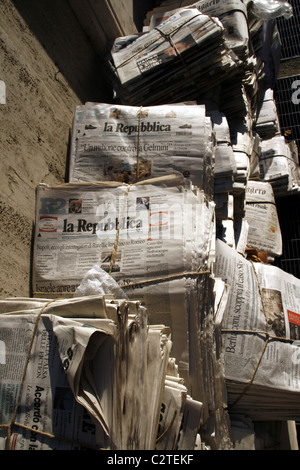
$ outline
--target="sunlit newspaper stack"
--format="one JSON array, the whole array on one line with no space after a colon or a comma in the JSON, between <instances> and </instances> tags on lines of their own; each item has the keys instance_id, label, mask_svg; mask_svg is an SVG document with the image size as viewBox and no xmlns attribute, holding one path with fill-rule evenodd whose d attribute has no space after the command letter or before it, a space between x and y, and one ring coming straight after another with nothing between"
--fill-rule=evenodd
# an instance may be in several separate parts
<instances>
[{"instance_id":1,"label":"sunlit newspaper stack","mask_svg":"<svg viewBox=\"0 0 300 470\"><path fill-rule=\"evenodd\" d=\"M255 126L256 131L262 139L266 140L271 138L276 135L280 134L280 127L276 103L274 97L274 93L272 89L269 89L265 91L260 104L259 104L257 116Z\"/></svg>"},{"instance_id":2,"label":"sunlit newspaper stack","mask_svg":"<svg viewBox=\"0 0 300 470\"><path fill-rule=\"evenodd\" d=\"M226 45L242 58L244 58L248 55L249 42L249 38L247 20L247 8L241 0L215 0L211 2L204 0L193 2L190 0L163 0L159 6L148 12L144 24L152 29L164 21L173 13L183 7L191 7L196 8L201 12L210 16L219 18L225 30Z\"/></svg>"},{"instance_id":3,"label":"sunlit newspaper stack","mask_svg":"<svg viewBox=\"0 0 300 470\"><path fill-rule=\"evenodd\" d=\"M181 104L141 107L114 105L102 103L87 103L83 106L78 106L74 112L71 152L70 151L69 182L113 180L130 184L151 177L157 177L172 173L177 173L184 176L199 188L204 190L212 199L213 195L214 154L215 148L214 137L210 118L206 114L205 105L187 104Z\"/></svg>"},{"instance_id":4,"label":"sunlit newspaper stack","mask_svg":"<svg viewBox=\"0 0 300 470\"><path fill-rule=\"evenodd\" d=\"M261 174L261 178L265 181L269 182L272 186L274 191L275 197L280 197L288 195L292 193L299 192L300 182L299 157L298 156L297 146L295 142L288 143L283 135L279 135L267 140L263 140L261 146L260 164Z\"/></svg>"},{"instance_id":5,"label":"sunlit newspaper stack","mask_svg":"<svg viewBox=\"0 0 300 470\"><path fill-rule=\"evenodd\" d=\"M73 296L86 274L96 264L113 277L131 300L138 300L146 304L150 323L169 325L172 337L172 354L177 360L179 373L192 397L203 404L203 421L207 421L212 415L218 414L218 420L226 418L223 406L225 401L220 402L223 375L214 373L221 366L215 357L213 321L214 284L210 269L214 259L215 231L214 203L208 200L204 192L184 186L185 179L175 175L141 182L134 185L121 184L117 182L89 183L71 183L55 186L39 185L37 189L36 220L33 265L33 295L38 297ZM217 431L216 439L221 439Z\"/></svg>"},{"instance_id":6,"label":"sunlit newspaper stack","mask_svg":"<svg viewBox=\"0 0 300 470\"><path fill-rule=\"evenodd\" d=\"M120 39L117 39L111 51L111 56L107 60L114 82L115 94L121 103L129 105L150 105L170 103L193 99L202 94L235 72L239 61L238 57L227 48L224 35L225 29L220 20L201 13L197 8L183 8L153 29L141 35L130 44L120 50Z\"/></svg>"},{"instance_id":7,"label":"sunlit newspaper stack","mask_svg":"<svg viewBox=\"0 0 300 470\"><path fill-rule=\"evenodd\" d=\"M239 413L250 417L255 420L298 420L300 412L299 399L300 388L299 375L299 365L300 285L300 280L270 264L252 263L221 241L217 240L215 274L225 280L230 290L228 306L222 322L222 339L229 407L230 413Z\"/></svg>"},{"instance_id":8,"label":"sunlit newspaper stack","mask_svg":"<svg viewBox=\"0 0 300 470\"><path fill-rule=\"evenodd\" d=\"M69 299L57 299L50 301L44 299L14 298L0 301L1 321L0 338L5 347L5 360L1 366L1 449L25 450L68 449L146 450L165 449L193 449L197 439L202 405L190 397L178 373L176 362L170 355L171 343L170 329L162 325L148 325L146 308L139 303L115 299L111 296L86 296Z\"/></svg>"},{"instance_id":9,"label":"sunlit newspaper stack","mask_svg":"<svg viewBox=\"0 0 300 470\"><path fill-rule=\"evenodd\" d=\"M271 184L266 182L249 180L247 185L246 194L246 212L245 217L249 226L247 241L248 248L253 248L268 254L270 261L275 257L281 256L282 252L282 236L273 189Z\"/></svg>"}]
</instances>

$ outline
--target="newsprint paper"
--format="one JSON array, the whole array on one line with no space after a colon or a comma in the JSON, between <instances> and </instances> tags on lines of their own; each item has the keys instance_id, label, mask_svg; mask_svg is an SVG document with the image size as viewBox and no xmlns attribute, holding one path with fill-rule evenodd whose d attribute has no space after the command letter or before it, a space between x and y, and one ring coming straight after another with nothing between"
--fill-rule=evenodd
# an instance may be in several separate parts
<instances>
[{"instance_id":1,"label":"newsprint paper","mask_svg":"<svg viewBox=\"0 0 300 470\"><path fill-rule=\"evenodd\" d=\"M229 406L233 412L245 414L256 420L264 419L283 420L295 420L299 418L300 410L299 404L300 382L299 368L300 282L297 278L272 265L250 262L223 242L218 240L216 249L217 253L216 258L215 275L221 277L230 287L229 304L222 323L222 337L225 361L225 374L227 385Z\"/></svg>"},{"instance_id":2,"label":"newsprint paper","mask_svg":"<svg viewBox=\"0 0 300 470\"><path fill-rule=\"evenodd\" d=\"M246 189L246 206L245 219L247 220L249 227L247 241L248 248L253 248L267 253L271 256L280 256L282 253L282 236L273 189L270 183L261 181L249 180Z\"/></svg>"},{"instance_id":3,"label":"newsprint paper","mask_svg":"<svg viewBox=\"0 0 300 470\"><path fill-rule=\"evenodd\" d=\"M33 267L33 296L38 297L73 297L93 267L99 268L111 275L130 300L139 300L146 306L150 325L163 324L169 326L172 337L172 355L177 359L179 375L183 378L189 394L203 405L202 417L205 422L212 417L216 432L212 441L222 441L227 419L224 410L225 399L220 359L215 356L215 334L213 326L214 306L214 280L211 275L211 267L215 254L215 218L214 203L206 199L205 192L185 186L185 178L170 174L168 177L148 180L132 185L117 182L89 183L69 183L56 186L39 185L37 189L36 220ZM214 423L226 421L222 428Z\"/></svg>"},{"instance_id":4,"label":"newsprint paper","mask_svg":"<svg viewBox=\"0 0 300 470\"><path fill-rule=\"evenodd\" d=\"M190 398L178 372L175 359L170 356L171 340L169 328L162 325L148 325L146 308L138 302L114 299L108 296L89 296L82 298L46 300L40 299L13 298L0 301L1 339L6 348L6 359L1 370L0 387L1 405L0 448L16 450L86 450L90 449L107 450L175 450L194 449L202 416L202 404Z\"/></svg>"},{"instance_id":5,"label":"newsprint paper","mask_svg":"<svg viewBox=\"0 0 300 470\"><path fill-rule=\"evenodd\" d=\"M172 334L174 341L175 355L179 362L185 363L187 340L189 303L187 297L191 285L196 285L200 273L209 271L214 240L214 204L207 201L204 193L198 190L183 189L184 178L175 176L149 180L131 186L114 182L107 182L95 184L64 184L56 186L39 185L37 189L36 218L33 267L33 295L37 297L73 296L85 275L96 264L114 278L123 288L130 289L131 295L145 296L144 300L148 305L151 322L167 324L172 327ZM170 300L177 297L177 303Z\"/></svg>"},{"instance_id":6,"label":"newsprint paper","mask_svg":"<svg viewBox=\"0 0 300 470\"><path fill-rule=\"evenodd\" d=\"M74 114L69 171L69 182L112 180L131 184L147 178L163 176L172 173L181 174L212 197L213 187L214 153L214 139L211 120L206 114L205 106L193 104L189 105L180 104L144 107L127 106L88 102L83 106L77 106Z\"/></svg>"}]
</instances>

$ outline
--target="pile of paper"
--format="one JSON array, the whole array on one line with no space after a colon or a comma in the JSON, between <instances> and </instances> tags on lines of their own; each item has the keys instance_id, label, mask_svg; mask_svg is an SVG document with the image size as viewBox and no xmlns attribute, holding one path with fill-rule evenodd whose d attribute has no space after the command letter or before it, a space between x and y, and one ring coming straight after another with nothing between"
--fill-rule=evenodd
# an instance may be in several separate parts
<instances>
[{"instance_id":1,"label":"pile of paper","mask_svg":"<svg viewBox=\"0 0 300 470\"><path fill-rule=\"evenodd\" d=\"M237 413L250 417L255 420L297 420L300 414L299 399L300 384L299 379L299 305L300 280L274 266L262 263L251 263L224 242L217 240L216 252L215 275L221 277L229 286L230 291L227 309L222 320L222 338L229 409L231 414Z\"/></svg>"},{"instance_id":2,"label":"pile of paper","mask_svg":"<svg viewBox=\"0 0 300 470\"><path fill-rule=\"evenodd\" d=\"M166 324L170 329L172 337L172 356L176 358L179 372L190 395L203 404L202 414L204 423L211 421L210 426L216 428L213 439L215 447L227 445L229 433L225 433L227 420L225 408L224 381L221 369L221 361L216 357L214 323L214 280L211 276L211 268L215 252L215 220L214 203L208 199L204 192L196 188L184 187L185 179L181 176L171 176L164 178L146 180L131 186L115 182L91 183L68 183L56 186L39 185L37 190L36 221L33 267L33 294L38 297L69 296L76 295L81 289L81 282L89 287L88 279L95 281L100 268L110 274L130 300L142 301L147 307L150 324Z\"/></svg>"},{"instance_id":3,"label":"pile of paper","mask_svg":"<svg viewBox=\"0 0 300 470\"><path fill-rule=\"evenodd\" d=\"M247 248L253 248L259 251L266 252L268 255L270 262L274 261L274 257L282 255L282 238L275 199L273 189L271 184L266 182L249 180L246 191L246 211L245 218L249 226L248 232L247 243Z\"/></svg>"},{"instance_id":4,"label":"pile of paper","mask_svg":"<svg viewBox=\"0 0 300 470\"><path fill-rule=\"evenodd\" d=\"M215 153L214 182L214 195L219 194L217 195L223 194L227 198L233 186L233 182L237 171L235 158L231 141L230 131L227 119L225 115L217 109L207 109L206 114L211 118L213 132L215 133L216 144Z\"/></svg>"},{"instance_id":5,"label":"pile of paper","mask_svg":"<svg viewBox=\"0 0 300 470\"><path fill-rule=\"evenodd\" d=\"M14 298L0 301L1 323L1 340L6 342L6 364L2 365L1 383L2 397L0 410L1 418L1 448L23 450L67 449L150 450L158 449L181 450L194 448L202 414L202 404L190 398L178 373L176 362L170 355L171 344L170 329L162 325L148 325L146 308L138 302L95 296L80 298L47 301L42 299ZM6 432L5 424L13 426L11 435Z\"/></svg>"},{"instance_id":6,"label":"pile of paper","mask_svg":"<svg viewBox=\"0 0 300 470\"><path fill-rule=\"evenodd\" d=\"M69 182L96 181L118 181L131 184L150 177L157 177L175 173L182 175L213 198L214 150L214 137L210 118L206 116L206 109L204 105L188 104L181 104L141 107L116 105L101 103L87 103L83 106L78 106L74 112L72 140L69 169Z\"/></svg>"},{"instance_id":7,"label":"pile of paper","mask_svg":"<svg viewBox=\"0 0 300 470\"><path fill-rule=\"evenodd\" d=\"M295 142L287 143L284 136L279 135L270 139L262 140L261 147L260 163L261 173L261 178L265 181L269 182L272 186L274 191L275 197L281 197L292 193L299 192L300 174L299 162L298 157L298 153Z\"/></svg>"},{"instance_id":8,"label":"pile of paper","mask_svg":"<svg viewBox=\"0 0 300 470\"><path fill-rule=\"evenodd\" d=\"M225 29L225 39L228 48L233 50L240 58L244 59L248 54L248 43L249 37L247 21L247 6L240 0L220 0L212 2L208 2L204 0L193 2L190 0L163 0L159 6L148 12L144 21L144 26L149 26L151 30L156 27L171 16L171 14L184 7L189 7L197 8L200 12L213 17L218 17Z\"/></svg>"},{"instance_id":9,"label":"pile of paper","mask_svg":"<svg viewBox=\"0 0 300 470\"><path fill-rule=\"evenodd\" d=\"M255 127L256 131L262 139L267 140L280 134L280 127L279 120L277 112L277 106L274 97L274 93L272 89L266 89L259 106L256 119Z\"/></svg>"},{"instance_id":10,"label":"pile of paper","mask_svg":"<svg viewBox=\"0 0 300 470\"><path fill-rule=\"evenodd\" d=\"M113 78L116 97L124 104L129 105L144 106L180 102L184 100L194 99L224 80L234 73L239 63L238 57L231 51L227 47L224 34L225 29L221 22L217 19L201 13L197 8L185 8L176 12L157 26L145 33L138 36L136 40L120 49L120 40L117 41L117 47L113 47L108 62Z\"/></svg>"}]
</instances>

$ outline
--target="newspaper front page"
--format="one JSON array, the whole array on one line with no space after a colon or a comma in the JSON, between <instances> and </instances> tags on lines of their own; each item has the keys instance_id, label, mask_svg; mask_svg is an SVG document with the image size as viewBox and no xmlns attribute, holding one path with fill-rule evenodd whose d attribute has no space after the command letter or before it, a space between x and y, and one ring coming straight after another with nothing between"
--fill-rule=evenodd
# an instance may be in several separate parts
<instances>
[{"instance_id":1,"label":"newspaper front page","mask_svg":"<svg viewBox=\"0 0 300 470\"><path fill-rule=\"evenodd\" d=\"M247 240L247 247L270 253L270 256L280 256L282 253L282 238L273 189L271 183L249 180L246 189L246 209L245 218L249 224L249 228Z\"/></svg>"},{"instance_id":2,"label":"newspaper front page","mask_svg":"<svg viewBox=\"0 0 300 470\"><path fill-rule=\"evenodd\" d=\"M169 105L142 107L96 103L87 103L83 106L77 107L74 116L69 172L69 182L114 180L131 184L143 179L162 176L172 173L178 173L191 181L195 185L212 195L212 184L214 165L214 138L210 119L206 115L205 105Z\"/></svg>"}]
</instances>

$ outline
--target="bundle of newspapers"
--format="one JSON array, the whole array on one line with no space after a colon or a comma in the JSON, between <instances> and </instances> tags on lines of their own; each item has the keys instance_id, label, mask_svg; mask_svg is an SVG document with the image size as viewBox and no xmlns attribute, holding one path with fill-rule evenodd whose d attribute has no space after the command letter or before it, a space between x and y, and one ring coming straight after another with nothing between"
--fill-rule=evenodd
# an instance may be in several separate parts
<instances>
[{"instance_id":1,"label":"bundle of newspapers","mask_svg":"<svg viewBox=\"0 0 300 470\"><path fill-rule=\"evenodd\" d=\"M196 8L201 12L207 15L218 18L221 22L225 29L225 39L228 49L232 49L242 60L248 56L249 50L249 37L247 21L247 6L240 0L216 0L212 2L205 0L194 2L190 0L162 0L159 7L155 7L153 10L149 11L144 21L144 25L150 27L150 29L157 27L160 23L164 21L173 13L184 7L191 7Z\"/></svg>"},{"instance_id":2,"label":"bundle of newspapers","mask_svg":"<svg viewBox=\"0 0 300 470\"><path fill-rule=\"evenodd\" d=\"M249 105L254 110L256 107L263 78L263 62L258 59L255 55L249 40L248 15L248 7L246 3L240 0L218 0L211 2L203 0L197 2L174 0L161 1L159 6L149 12L144 22L144 30L147 31L159 26L162 22L167 20L173 14L180 11L183 7L197 8L203 14L208 15L219 20L224 28L225 43L228 50L239 59L238 66L232 74L224 76L220 84L222 88L219 98L220 109L230 118L239 115L245 114ZM204 95L208 92L206 89Z\"/></svg>"},{"instance_id":3,"label":"bundle of newspapers","mask_svg":"<svg viewBox=\"0 0 300 470\"><path fill-rule=\"evenodd\" d=\"M112 180L131 184L144 179L174 173L182 175L212 198L214 189L213 184L215 149L214 135L210 118L206 114L205 105L187 104L181 104L141 107L108 104L102 103L87 103L77 107L74 114L69 171L69 182L94 181Z\"/></svg>"},{"instance_id":4,"label":"bundle of newspapers","mask_svg":"<svg viewBox=\"0 0 300 470\"><path fill-rule=\"evenodd\" d=\"M265 181L269 182L272 186L274 191L275 197L283 197L294 193L298 193L300 188L300 171L297 145L295 141L287 142L284 136L280 135L276 135L275 137L266 140L262 140L261 147L260 162L261 178Z\"/></svg>"},{"instance_id":5,"label":"bundle of newspapers","mask_svg":"<svg viewBox=\"0 0 300 470\"><path fill-rule=\"evenodd\" d=\"M255 125L256 132L259 134L262 139L267 140L280 134L280 127L278 115L277 110L277 106L274 97L274 93L272 89L266 89L260 103L258 109Z\"/></svg>"},{"instance_id":6,"label":"bundle of newspapers","mask_svg":"<svg viewBox=\"0 0 300 470\"><path fill-rule=\"evenodd\" d=\"M221 321L222 341L229 410L231 414L240 414L245 415L256 421L265 420L297 420L300 414L299 399L299 370L300 280L276 267L269 264L251 262L220 240L217 240L216 251L215 275L225 280L230 290L227 310Z\"/></svg>"},{"instance_id":7,"label":"bundle of newspapers","mask_svg":"<svg viewBox=\"0 0 300 470\"><path fill-rule=\"evenodd\" d=\"M202 404L190 398L178 372L176 361L170 355L171 337L169 328L162 325L148 325L147 310L140 302L116 299L111 296L94 296L50 300L26 298L12 298L0 301L1 328L0 332L1 344L5 344L5 359L1 364L1 440L1 449L24 450L73 449L132 450L193 449L199 440L198 430L202 415Z\"/></svg>"},{"instance_id":8,"label":"bundle of newspapers","mask_svg":"<svg viewBox=\"0 0 300 470\"><path fill-rule=\"evenodd\" d=\"M181 102L185 100L195 99L233 74L241 63L237 55L227 47L225 39L225 29L220 20L202 13L198 9L194 8L181 8L158 25L139 35L130 44L122 38L116 39L107 62L112 76L116 98L123 104L141 106Z\"/></svg>"},{"instance_id":9,"label":"bundle of newspapers","mask_svg":"<svg viewBox=\"0 0 300 470\"><path fill-rule=\"evenodd\" d=\"M204 192L196 188L185 187L186 180L182 176L171 175L166 177L142 181L133 185L121 184L117 182L81 183L68 183L55 186L39 185L37 189L36 218L33 265L33 296L38 297L74 296L93 266L106 272L116 281L130 300L139 300L146 305L150 323L169 325L172 337L172 355L177 359L179 375L183 378L189 394L196 400L203 403L203 423L211 420L210 429L215 428L213 435L214 446L223 445L229 435L225 433L227 416L224 406L226 402L221 360L216 356L214 322L214 280L211 274L211 266L214 259L215 233L215 220L214 203L207 198Z\"/></svg>"}]
</instances>

